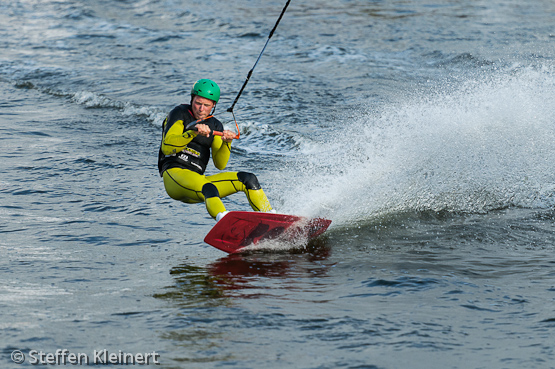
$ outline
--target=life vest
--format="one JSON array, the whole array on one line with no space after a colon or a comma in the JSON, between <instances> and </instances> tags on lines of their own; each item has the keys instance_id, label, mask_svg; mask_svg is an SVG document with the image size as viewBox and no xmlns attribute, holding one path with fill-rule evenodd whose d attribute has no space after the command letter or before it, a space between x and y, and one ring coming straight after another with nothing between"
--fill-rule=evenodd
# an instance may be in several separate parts
<instances>
[{"instance_id":1,"label":"life vest","mask_svg":"<svg viewBox=\"0 0 555 369\"><path fill-rule=\"evenodd\" d=\"M158 168L161 176L165 170L176 167L191 170L200 174L204 174L210 158L210 151L214 136L206 137L200 135L195 137L187 144L183 150L171 155L164 155L160 147L158 158ZM191 105L182 104L174 108L167 116L162 125L162 144L166 135L170 128L175 124L181 124L183 128L182 134L186 133L186 128L189 123L196 121L191 111ZM212 131L223 131L223 124L213 117L202 121L202 124L206 124Z\"/></svg>"}]
</instances>

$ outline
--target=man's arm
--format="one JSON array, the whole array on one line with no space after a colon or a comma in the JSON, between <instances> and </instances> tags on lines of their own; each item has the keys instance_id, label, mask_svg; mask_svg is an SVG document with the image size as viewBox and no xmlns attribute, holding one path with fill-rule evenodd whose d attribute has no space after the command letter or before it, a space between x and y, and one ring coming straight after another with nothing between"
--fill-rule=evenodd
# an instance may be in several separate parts
<instances>
[{"instance_id":1,"label":"man's arm","mask_svg":"<svg viewBox=\"0 0 555 369\"><path fill-rule=\"evenodd\" d=\"M231 149L231 142L225 141L219 136L214 136L211 148L212 150L212 156L213 162L216 168L222 170L226 167L230 157Z\"/></svg>"}]
</instances>

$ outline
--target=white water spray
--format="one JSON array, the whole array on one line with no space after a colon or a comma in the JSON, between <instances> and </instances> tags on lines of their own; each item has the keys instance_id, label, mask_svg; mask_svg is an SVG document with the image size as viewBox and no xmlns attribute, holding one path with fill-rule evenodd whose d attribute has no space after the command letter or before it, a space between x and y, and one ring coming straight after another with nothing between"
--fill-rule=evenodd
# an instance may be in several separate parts
<instances>
[{"instance_id":1,"label":"white water spray","mask_svg":"<svg viewBox=\"0 0 555 369\"><path fill-rule=\"evenodd\" d=\"M512 206L549 208L555 205L555 81L553 70L538 70L527 69L481 81L470 81L455 90L441 91L396 105L387 106L378 113L371 111L350 123L352 133L333 137L328 142L304 143L294 170L298 174L293 187L285 190L283 210L298 214L329 216L337 224L348 223L399 212L418 211L483 212Z\"/></svg>"}]
</instances>

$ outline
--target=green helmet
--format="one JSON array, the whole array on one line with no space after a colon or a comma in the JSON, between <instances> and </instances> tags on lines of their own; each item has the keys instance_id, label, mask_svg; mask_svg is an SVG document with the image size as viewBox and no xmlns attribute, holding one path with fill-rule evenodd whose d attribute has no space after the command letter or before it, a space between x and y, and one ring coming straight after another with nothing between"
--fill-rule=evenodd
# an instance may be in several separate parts
<instances>
[{"instance_id":1,"label":"green helmet","mask_svg":"<svg viewBox=\"0 0 555 369\"><path fill-rule=\"evenodd\" d=\"M217 103L220 97L220 89L218 85L213 81L209 79L199 79L194 85L191 91L191 96L195 96L195 95L203 97L213 101Z\"/></svg>"}]
</instances>

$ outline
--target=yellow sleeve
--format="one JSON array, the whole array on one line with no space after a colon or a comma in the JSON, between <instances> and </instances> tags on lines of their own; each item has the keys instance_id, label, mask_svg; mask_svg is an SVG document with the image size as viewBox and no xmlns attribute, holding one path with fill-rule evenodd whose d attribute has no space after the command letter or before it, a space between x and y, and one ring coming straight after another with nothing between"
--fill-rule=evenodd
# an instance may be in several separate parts
<instances>
[{"instance_id":1,"label":"yellow sleeve","mask_svg":"<svg viewBox=\"0 0 555 369\"><path fill-rule=\"evenodd\" d=\"M190 130L183 133L184 125L182 120L178 120L171 126L164 136L161 147L162 153L165 155L171 155L182 151L187 144L192 141L195 136L196 138L196 132Z\"/></svg>"},{"instance_id":2,"label":"yellow sleeve","mask_svg":"<svg viewBox=\"0 0 555 369\"><path fill-rule=\"evenodd\" d=\"M212 156L213 162L216 168L222 170L227 166L228 161L230 157L231 149L231 144L224 141L222 139L220 136L214 136L211 148L212 148Z\"/></svg>"}]
</instances>

